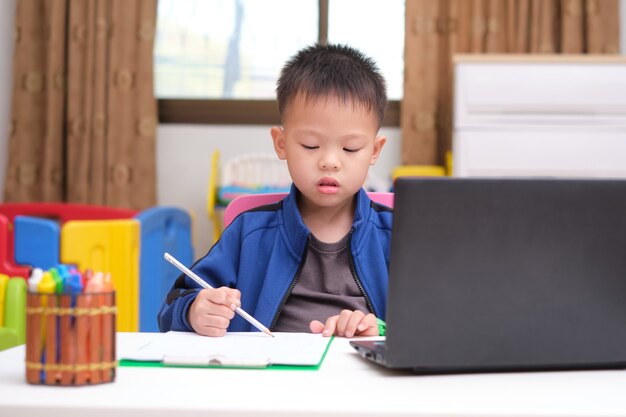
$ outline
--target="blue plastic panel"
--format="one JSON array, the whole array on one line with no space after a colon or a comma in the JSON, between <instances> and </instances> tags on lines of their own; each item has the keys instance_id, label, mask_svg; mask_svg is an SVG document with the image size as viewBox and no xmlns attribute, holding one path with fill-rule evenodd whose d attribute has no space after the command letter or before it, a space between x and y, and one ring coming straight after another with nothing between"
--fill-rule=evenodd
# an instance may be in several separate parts
<instances>
[{"instance_id":1,"label":"blue plastic panel","mask_svg":"<svg viewBox=\"0 0 626 417\"><path fill-rule=\"evenodd\" d=\"M140 222L140 277L139 300L139 330L145 332L158 332L157 313L175 279L179 276L180 272L164 259L163 254L168 252L182 263L188 266L192 264L194 257L191 239L191 219L188 213L182 209L171 207L155 207L141 212L136 217Z\"/></svg>"},{"instance_id":2,"label":"blue plastic panel","mask_svg":"<svg viewBox=\"0 0 626 417\"><path fill-rule=\"evenodd\" d=\"M53 267L59 263L60 243L60 228L57 222L49 219L37 217L25 216L16 216L14 222L14 251L15 263L19 265L28 265L32 267L37 267L46 270Z\"/></svg>"}]
</instances>

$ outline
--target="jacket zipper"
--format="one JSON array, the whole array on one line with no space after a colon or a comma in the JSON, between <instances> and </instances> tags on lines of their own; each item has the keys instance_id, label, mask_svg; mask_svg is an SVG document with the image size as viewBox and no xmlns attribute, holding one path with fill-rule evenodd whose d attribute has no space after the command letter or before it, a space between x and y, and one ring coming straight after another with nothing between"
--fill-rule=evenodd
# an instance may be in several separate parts
<instances>
[{"instance_id":1,"label":"jacket zipper","mask_svg":"<svg viewBox=\"0 0 626 417\"><path fill-rule=\"evenodd\" d=\"M353 277L359 289L363 295L366 302L367 306L371 313L376 314L374 310L370 299L366 293L359 278L356 273L352 252L352 241L353 227L350 231L348 252L349 258L350 269Z\"/></svg>"},{"instance_id":2,"label":"jacket zipper","mask_svg":"<svg viewBox=\"0 0 626 417\"><path fill-rule=\"evenodd\" d=\"M305 263L308 252L308 248L310 241L310 236L309 236L306 243L304 252L302 256L302 260L295 275L289 288L282 300L276 313L271 323L270 327L270 331L274 329L277 323L279 317L287 301L300 277L303 268Z\"/></svg>"}]
</instances>

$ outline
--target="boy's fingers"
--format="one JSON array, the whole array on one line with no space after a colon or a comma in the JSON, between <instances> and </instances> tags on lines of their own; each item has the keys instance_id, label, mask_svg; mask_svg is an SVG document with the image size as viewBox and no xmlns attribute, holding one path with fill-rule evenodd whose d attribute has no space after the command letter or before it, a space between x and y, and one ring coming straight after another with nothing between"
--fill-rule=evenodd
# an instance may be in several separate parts
<instances>
[{"instance_id":1,"label":"boy's fingers","mask_svg":"<svg viewBox=\"0 0 626 417\"><path fill-rule=\"evenodd\" d=\"M312 333L316 333L314 334L321 333L324 329L324 324L321 322L317 320L312 320L314 321L311 321L309 326Z\"/></svg>"},{"instance_id":2,"label":"boy's fingers","mask_svg":"<svg viewBox=\"0 0 626 417\"><path fill-rule=\"evenodd\" d=\"M378 325L375 314L370 313L368 314L367 314L364 320L367 326L369 327L373 327L378 328Z\"/></svg>"},{"instance_id":3,"label":"boy's fingers","mask_svg":"<svg viewBox=\"0 0 626 417\"><path fill-rule=\"evenodd\" d=\"M227 292L229 296L232 300L236 306L240 307L241 305L241 294L239 290L227 287L222 287L219 289L222 289Z\"/></svg>"},{"instance_id":4,"label":"boy's fingers","mask_svg":"<svg viewBox=\"0 0 626 417\"><path fill-rule=\"evenodd\" d=\"M357 310L352 312L349 317L346 326L344 330L344 337L353 337L357 331L358 326L360 325L365 317L365 314L362 312Z\"/></svg>"},{"instance_id":5,"label":"boy's fingers","mask_svg":"<svg viewBox=\"0 0 626 417\"><path fill-rule=\"evenodd\" d=\"M237 307L238 300L233 300L228 291L226 291L231 289L222 287L218 289L204 289L199 293L212 303L216 304L225 305L233 310Z\"/></svg>"},{"instance_id":6,"label":"boy's fingers","mask_svg":"<svg viewBox=\"0 0 626 417\"><path fill-rule=\"evenodd\" d=\"M196 330L197 333L204 336L215 337L221 337L225 335L226 333L226 329L223 329L215 327L207 327L203 326Z\"/></svg>"},{"instance_id":7,"label":"boy's fingers","mask_svg":"<svg viewBox=\"0 0 626 417\"><path fill-rule=\"evenodd\" d=\"M235 314L234 310L229 307L224 305L211 303L207 303L200 311L207 316L216 316L223 317L229 320L233 318Z\"/></svg>"},{"instance_id":8,"label":"boy's fingers","mask_svg":"<svg viewBox=\"0 0 626 417\"><path fill-rule=\"evenodd\" d=\"M337 314L336 316L332 316L325 321L323 333L322 331L323 336L329 336L335 333L335 331L337 323L339 317Z\"/></svg>"},{"instance_id":9,"label":"boy's fingers","mask_svg":"<svg viewBox=\"0 0 626 417\"><path fill-rule=\"evenodd\" d=\"M213 303L205 299L196 299L189 311L189 322L193 330L200 334L207 336L223 336L225 331L234 315L234 311L225 306Z\"/></svg>"},{"instance_id":10,"label":"boy's fingers","mask_svg":"<svg viewBox=\"0 0 626 417\"><path fill-rule=\"evenodd\" d=\"M224 317L213 315L209 315L204 317L201 324L204 327L212 327L222 329L226 329L231 321Z\"/></svg>"},{"instance_id":11,"label":"boy's fingers","mask_svg":"<svg viewBox=\"0 0 626 417\"><path fill-rule=\"evenodd\" d=\"M349 321L352 314L352 310L342 310L339 315L338 318L336 328L336 334L339 336L344 336Z\"/></svg>"},{"instance_id":12,"label":"boy's fingers","mask_svg":"<svg viewBox=\"0 0 626 417\"><path fill-rule=\"evenodd\" d=\"M362 328L358 328L357 334L365 336L378 336L379 334L378 324L375 315L369 312L361 322L360 327L362 326Z\"/></svg>"},{"instance_id":13,"label":"boy's fingers","mask_svg":"<svg viewBox=\"0 0 626 417\"><path fill-rule=\"evenodd\" d=\"M372 328L375 328L378 333L378 326L377 322L376 317L374 314L370 313L366 314L357 326L357 332L354 334L359 334Z\"/></svg>"}]
</instances>

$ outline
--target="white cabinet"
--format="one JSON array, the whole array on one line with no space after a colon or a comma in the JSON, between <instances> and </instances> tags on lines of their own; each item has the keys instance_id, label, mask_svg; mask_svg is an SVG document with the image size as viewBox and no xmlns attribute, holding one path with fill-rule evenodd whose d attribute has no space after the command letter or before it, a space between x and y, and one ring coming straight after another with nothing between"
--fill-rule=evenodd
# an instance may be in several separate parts
<instances>
[{"instance_id":1,"label":"white cabinet","mask_svg":"<svg viewBox=\"0 0 626 417\"><path fill-rule=\"evenodd\" d=\"M513 55L456 55L455 59L453 156L455 176L553 176L576 177L626 177L626 57L619 56Z\"/></svg>"}]
</instances>

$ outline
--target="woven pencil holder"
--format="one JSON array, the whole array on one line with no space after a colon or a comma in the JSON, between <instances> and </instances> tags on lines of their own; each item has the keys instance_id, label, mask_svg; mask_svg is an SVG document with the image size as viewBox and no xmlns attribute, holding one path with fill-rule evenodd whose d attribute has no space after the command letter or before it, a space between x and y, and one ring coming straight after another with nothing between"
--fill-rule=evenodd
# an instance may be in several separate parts
<instances>
[{"instance_id":1,"label":"woven pencil holder","mask_svg":"<svg viewBox=\"0 0 626 417\"><path fill-rule=\"evenodd\" d=\"M111 292L71 294L55 294L27 293L26 340L26 378L28 383L33 384L76 386L114 382L117 364L115 351L116 317L115 291Z\"/></svg>"}]
</instances>

